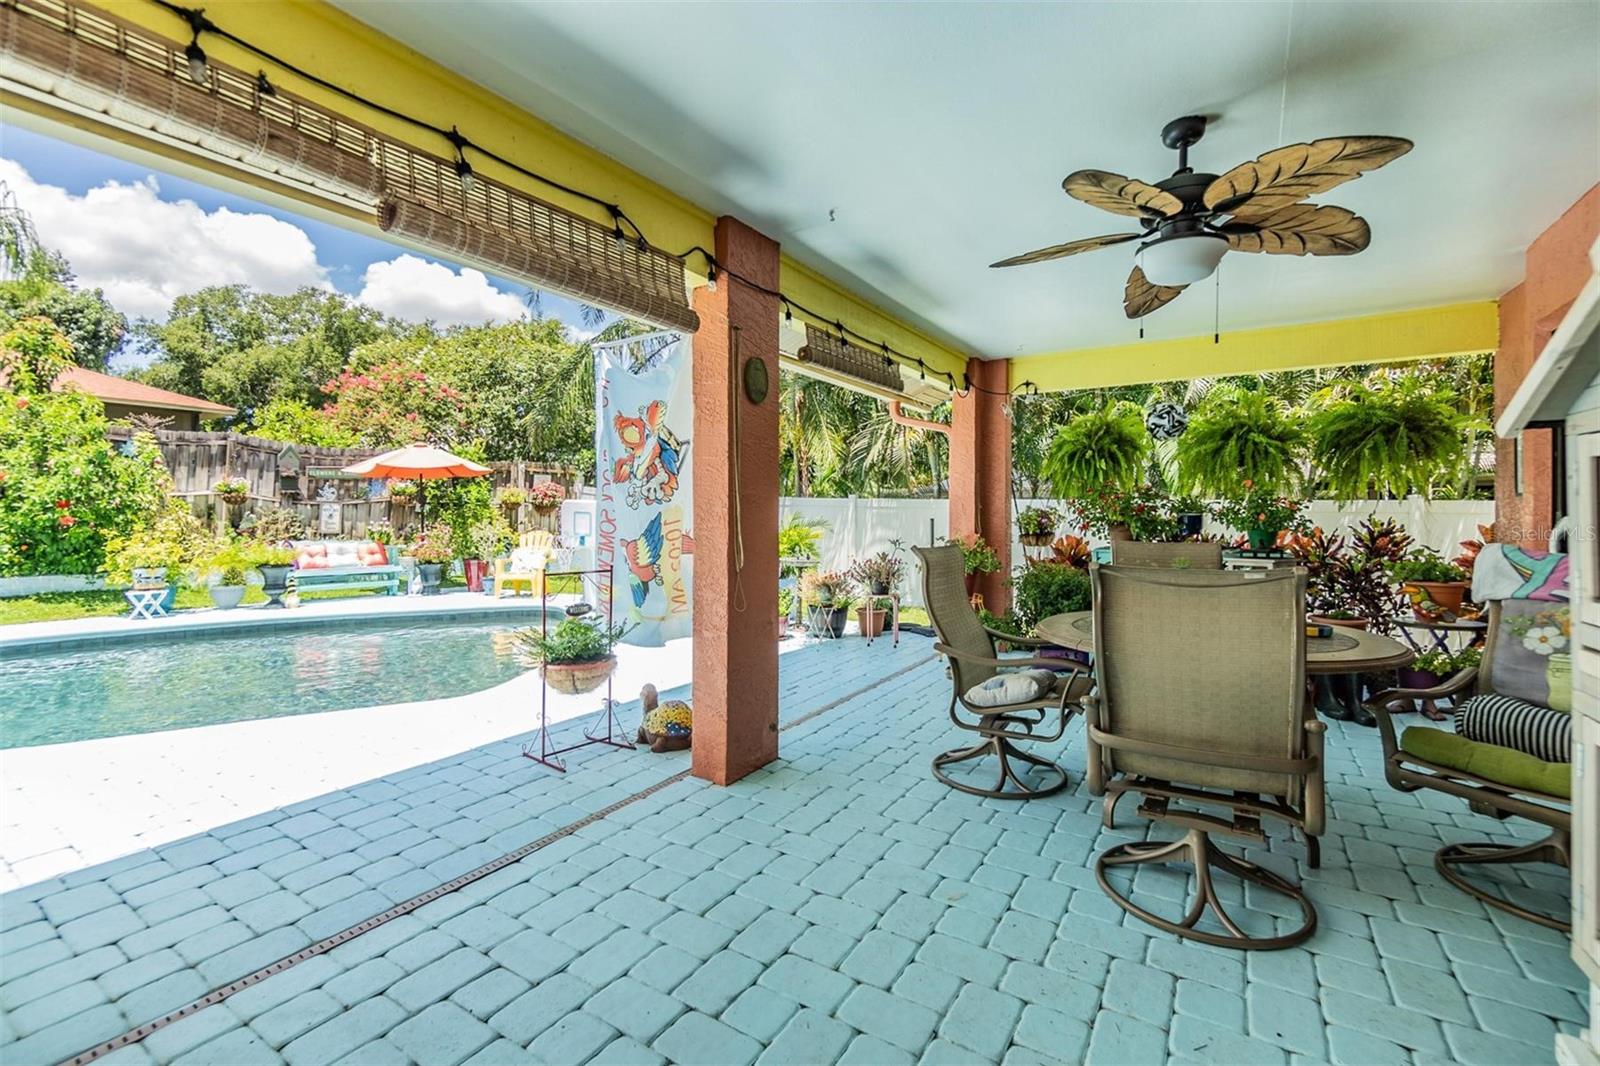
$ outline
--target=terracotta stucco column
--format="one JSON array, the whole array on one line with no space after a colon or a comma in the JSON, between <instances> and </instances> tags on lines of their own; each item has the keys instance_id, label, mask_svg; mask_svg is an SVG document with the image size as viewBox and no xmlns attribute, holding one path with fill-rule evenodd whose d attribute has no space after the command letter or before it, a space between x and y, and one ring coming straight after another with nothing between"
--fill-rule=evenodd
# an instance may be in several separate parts
<instances>
[{"instance_id":1,"label":"terracotta stucco column","mask_svg":"<svg viewBox=\"0 0 1600 1066\"><path fill-rule=\"evenodd\" d=\"M693 703L694 719L692 766L694 775L721 785L735 781L776 758L778 749L777 540L779 487L778 438L778 300L722 273L714 292L708 285L695 291L694 306L702 321L693 344L694 412L691 453L694 475ZM724 217L716 225L714 255L726 268L771 290L778 287L779 245L735 219ZM764 363L769 392L759 406L749 401L744 390L744 365L752 359ZM742 543L743 569L736 567L736 549Z\"/></svg>"},{"instance_id":2,"label":"terracotta stucco column","mask_svg":"<svg viewBox=\"0 0 1600 1066\"><path fill-rule=\"evenodd\" d=\"M1005 582L1011 567L1010 549L1011 541L1010 482L1012 463L1011 423L1005 412L1009 382L1009 360L972 360L968 362L967 377L976 387L954 399L950 439L949 526L951 536L975 532L981 534L1000 556L1001 569L983 577L978 587L987 609L1002 614L1009 608L1010 591Z\"/></svg>"}]
</instances>

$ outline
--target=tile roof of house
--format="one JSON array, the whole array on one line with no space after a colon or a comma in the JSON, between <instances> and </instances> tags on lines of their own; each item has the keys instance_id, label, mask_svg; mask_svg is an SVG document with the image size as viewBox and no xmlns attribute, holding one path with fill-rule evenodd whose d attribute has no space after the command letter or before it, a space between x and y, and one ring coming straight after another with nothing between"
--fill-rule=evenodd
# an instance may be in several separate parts
<instances>
[{"instance_id":1,"label":"tile roof of house","mask_svg":"<svg viewBox=\"0 0 1600 1066\"><path fill-rule=\"evenodd\" d=\"M92 395L103 402L145 407L197 412L203 415L226 417L236 413L236 408L150 386L130 379L109 375L74 366L57 378L52 387L56 392L71 387Z\"/></svg>"}]
</instances>

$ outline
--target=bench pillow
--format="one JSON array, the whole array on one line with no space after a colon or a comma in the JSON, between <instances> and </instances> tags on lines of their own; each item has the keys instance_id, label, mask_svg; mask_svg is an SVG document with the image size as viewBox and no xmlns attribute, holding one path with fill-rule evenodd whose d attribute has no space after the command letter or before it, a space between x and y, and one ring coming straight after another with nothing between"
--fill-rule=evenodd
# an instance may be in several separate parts
<instances>
[{"instance_id":1,"label":"bench pillow","mask_svg":"<svg viewBox=\"0 0 1600 1066\"><path fill-rule=\"evenodd\" d=\"M330 567L326 545L319 543L304 544L298 550L295 561L295 568L302 570L325 568Z\"/></svg>"},{"instance_id":2,"label":"bench pillow","mask_svg":"<svg viewBox=\"0 0 1600 1066\"><path fill-rule=\"evenodd\" d=\"M962 700L971 707L996 707L1038 701L1050 691L1056 680L1056 674L1048 669L1033 668L999 673L990 679L968 689Z\"/></svg>"},{"instance_id":3,"label":"bench pillow","mask_svg":"<svg viewBox=\"0 0 1600 1066\"><path fill-rule=\"evenodd\" d=\"M1458 734L1468 739L1520 751L1546 762L1567 763L1571 758L1571 715L1510 696L1483 694L1466 699L1455 712L1455 729Z\"/></svg>"},{"instance_id":4,"label":"bench pillow","mask_svg":"<svg viewBox=\"0 0 1600 1066\"><path fill-rule=\"evenodd\" d=\"M388 565L387 552L383 547L372 542L363 542L358 547L356 555L357 565L366 566L383 566Z\"/></svg>"}]
</instances>

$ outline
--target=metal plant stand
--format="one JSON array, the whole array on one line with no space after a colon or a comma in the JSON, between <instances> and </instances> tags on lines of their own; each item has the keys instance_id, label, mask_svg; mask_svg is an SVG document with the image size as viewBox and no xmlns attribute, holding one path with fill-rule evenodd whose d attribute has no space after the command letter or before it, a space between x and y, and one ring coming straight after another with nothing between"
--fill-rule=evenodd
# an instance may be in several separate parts
<instances>
[{"instance_id":1,"label":"metal plant stand","mask_svg":"<svg viewBox=\"0 0 1600 1066\"><path fill-rule=\"evenodd\" d=\"M564 774L567 767L561 755L590 745L603 745L631 750L636 748L616 719L612 687L613 676L608 673L605 684L604 716L590 727L583 730L583 740L561 747L554 746L548 720L548 682L541 667L540 723L535 737L523 746L522 755ZM590 592L596 600L603 596L608 652L614 656L615 642L611 635L614 627L614 607L612 574L608 569L548 571L541 583L541 632L547 635L551 608L549 599L552 580L558 578L577 578L579 583L580 601L565 610L570 617L582 617L584 612L573 609L590 605Z\"/></svg>"}]
</instances>

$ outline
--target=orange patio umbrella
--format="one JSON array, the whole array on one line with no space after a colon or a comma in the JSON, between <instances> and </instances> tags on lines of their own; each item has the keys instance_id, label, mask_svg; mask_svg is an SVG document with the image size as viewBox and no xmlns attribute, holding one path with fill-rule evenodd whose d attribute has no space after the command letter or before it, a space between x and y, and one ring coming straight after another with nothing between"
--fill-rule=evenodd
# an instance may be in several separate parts
<instances>
[{"instance_id":1,"label":"orange patio umbrella","mask_svg":"<svg viewBox=\"0 0 1600 1066\"><path fill-rule=\"evenodd\" d=\"M342 472L371 478L414 480L419 481L418 506L422 529L426 530L426 513L424 502L423 484L426 480L488 476L491 472L490 468L455 455L439 447L420 443L409 445L342 468Z\"/></svg>"}]
</instances>

